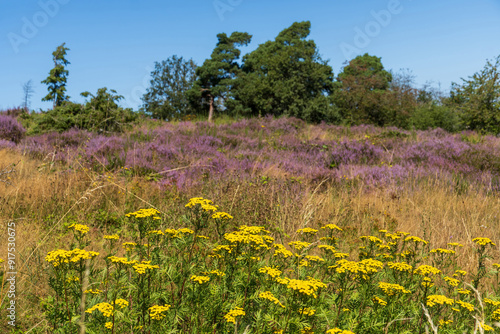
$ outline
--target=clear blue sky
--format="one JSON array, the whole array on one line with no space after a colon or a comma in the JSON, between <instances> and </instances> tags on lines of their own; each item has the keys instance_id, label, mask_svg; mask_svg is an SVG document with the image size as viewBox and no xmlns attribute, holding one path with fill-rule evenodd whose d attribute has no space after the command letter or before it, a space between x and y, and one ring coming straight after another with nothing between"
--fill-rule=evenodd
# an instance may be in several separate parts
<instances>
[{"instance_id":1,"label":"clear blue sky","mask_svg":"<svg viewBox=\"0 0 500 334\"><path fill-rule=\"evenodd\" d=\"M70 61L67 88L72 101L83 102L80 92L87 91L94 93L103 86L114 90L125 97L121 104L136 109L141 103L140 98L148 86L149 78L154 63L175 55L191 58L200 66L210 55L216 43L216 34L223 32L243 31L253 35L252 43L243 49L243 53L254 50L259 44L275 38L278 33L296 21L311 20L312 31L310 36L316 43L323 58L328 58L336 76L346 60L358 54L368 53L380 57L386 69L398 70L405 67L411 69L419 86L429 81L439 82L444 91L449 90L451 82L457 82L482 69L487 60L500 55L500 0L479 0L475 1L455 0L369 0L346 1L336 0L288 1L258 0L191 0L179 1L157 0L142 1L122 0L37 0L0 1L0 109L21 105L23 96L22 84L32 79L35 91L30 103L33 109L49 109L53 103L40 101L47 92L45 85L41 84L53 66L51 53L64 41L70 49L66 58Z\"/></svg>"}]
</instances>

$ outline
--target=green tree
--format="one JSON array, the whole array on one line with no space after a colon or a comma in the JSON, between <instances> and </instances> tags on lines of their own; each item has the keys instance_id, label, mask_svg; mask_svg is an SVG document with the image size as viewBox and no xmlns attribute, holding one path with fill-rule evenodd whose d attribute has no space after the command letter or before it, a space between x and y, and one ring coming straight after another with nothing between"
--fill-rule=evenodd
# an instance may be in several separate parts
<instances>
[{"instance_id":1,"label":"green tree","mask_svg":"<svg viewBox=\"0 0 500 334\"><path fill-rule=\"evenodd\" d=\"M229 37L225 33L217 34L218 42L209 59L205 60L202 66L198 67L196 70L197 79L192 88L188 91L188 95L194 106L199 109L202 101L208 101L209 110L208 115L208 121L212 121L215 107L220 105L219 112L226 107L226 102L231 99L232 89L236 78L241 71L239 64L237 62L240 56L241 52L238 48L240 46L245 46L249 44L252 36L247 33L241 32L233 32Z\"/></svg>"},{"instance_id":2,"label":"green tree","mask_svg":"<svg viewBox=\"0 0 500 334\"><path fill-rule=\"evenodd\" d=\"M53 55L54 67L50 72L48 77L40 83L49 85L47 88L49 93L41 101L53 101L53 106L54 108L61 105L63 101L67 101L70 97L66 95L66 84L67 80L68 72L65 67L70 63L65 59L66 53L70 48L65 47L65 42L59 46L57 48L52 54Z\"/></svg>"},{"instance_id":3,"label":"green tree","mask_svg":"<svg viewBox=\"0 0 500 334\"><path fill-rule=\"evenodd\" d=\"M152 117L157 119L172 120L186 115L191 113L191 107L185 92L191 89L196 78L196 65L192 59L186 60L175 55L161 62L155 62L155 67L151 74L150 86L142 98L144 111Z\"/></svg>"},{"instance_id":4,"label":"green tree","mask_svg":"<svg viewBox=\"0 0 500 334\"><path fill-rule=\"evenodd\" d=\"M279 33L275 40L262 44L254 51L244 56L243 72L235 82L235 100L230 102L235 110L246 115L263 115L267 114L295 116L310 121L319 121L323 119L333 120L330 113L331 107L328 96L332 92L333 84L333 72L331 67L321 59L314 41L306 38L310 35L310 21L304 22L296 22Z\"/></svg>"},{"instance_id":5,"label":"green tree","mask_svg":"<svg viewBox=\"0 0 500 334\"><path fill-rule=\"evenodd\" d=\"M391 112L387 109L386 96L389 89L392 78L392 74L385 70L381 62L381 58L364 53L366 54L356 57L347 64L338 76L335 85L334 101L339 108L344 121L349 124L375 124L381 126L391 122Z\"/></svg>"},{"instance_id":6,"label":"green tree","mask_svg":"<svg viewBox=\"0 0 500 334\"><path fill-rule=\"evenodd\" d=\"M80 94L84 97L91 97L86 103L83 112L80 116L80 126L85 129L92 131L103 132L118 132L123 131L125 126L136 119L136 116L131 109L124 109L117 104L124 96L118 95L116 91L112 89L108 91L106 87L98 89L96 96L87 91Z\"/></svg>"},{"instance_id":7,"label":"green tree","mask_svg":"<svg viewBox=\"0 0 500 334\"><path fill-rule=\"evenodd\" d=\"M498 134L500 133L500 55L493 61L488 61L482 70L467 79L462 79L462 84L452 83L452 88L450 94L449 105L457 111L465 127L469 129Z\"/></svg>"}]
</instances>

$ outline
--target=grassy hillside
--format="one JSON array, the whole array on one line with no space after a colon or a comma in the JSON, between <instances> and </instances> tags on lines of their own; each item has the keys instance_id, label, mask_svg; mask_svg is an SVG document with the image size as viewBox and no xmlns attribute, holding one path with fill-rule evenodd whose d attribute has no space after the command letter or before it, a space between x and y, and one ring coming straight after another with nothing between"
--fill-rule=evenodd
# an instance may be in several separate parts
<instances>
[{"instance_id":1,"label":"grassy hillside","mask_svg":"<svg viewBox=\"0 0 500 334\"><path fill-rule=\"evenodd\" d=\"M368 126L347 127L307 124L295 118L259 118L235 121L166 123L149 121L121 135L108 136L77 130L26 137L17 144L0 139L0 204L1 236L0 259L7 259L8 222L14 222L16 238L17 298L17 325L20 332L41 333L52 332L77 333L83 313L88 332L215 333L336 333L335 328L361 333L413 333L441 323L440 332L459 333L484 323L494 326L499 297L498 272L500 236L499 220L500 160L500 138L469 133L450 134L440 130L414 131ZM45 258L50 251L78 249L99 252L64 268ZM130 261L150 261L159 268L149 268L142 277L133 266L109 260L109 256L125 257ZM6 319L8 275L2 273L1 319ZM379 283L401 284L409 293L389 293ZM99 310L84 313L100 302L112 307L112 320ZM417 274L416 269L423 264L439 268L440 274ZM150 217L125 217L141 208L155 208ZM293 282L310 287L317 298L290 287ZM389 263L412 264L411 271L398 273ZM368 275L361 261L369 259L380 261ZM233 219L212 218L211 204L219 205L213 210L227 213ZM467 272L454 287L448 283L458 269ZM432 295L449 297L455 304L432 303ZM466 314L452 310L469 302L475 311ZM139 245L128 250L120 244L132 241ZM273 268L281 272L275 277L263 268ZM247 229L243 226L263 226L267 231ZM163 231L156 240L146 232ZM3 320L0 325L3 332L12 330ZM226 246L233 252L214 255ZM241 306L245 314L230 313ZM152 306L170 305L157 309L157 320ZM214 203L193 200L198 197L209 199ZM470 294L462 294L456 289L469 289ZM188 227L194 234L178 232ZM90 288L101 293L82 293ZM457 251L439 253L439 248ZM217 270L224 274L203 274ZM419 304L425 304L429 317Z\"/></svg>"}]
</instances>

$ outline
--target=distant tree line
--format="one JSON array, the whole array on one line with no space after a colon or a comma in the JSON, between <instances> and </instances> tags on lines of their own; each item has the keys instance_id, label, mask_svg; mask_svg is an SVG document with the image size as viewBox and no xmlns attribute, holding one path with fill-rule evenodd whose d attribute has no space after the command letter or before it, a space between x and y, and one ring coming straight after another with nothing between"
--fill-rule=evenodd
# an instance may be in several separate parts
<instances>
[{"instance_id":1,"label":"distant tree line","mask_svg":"<svg viewBox=\"0 0 500 334\"><path fill-rule=\"evenodd\" d=\"M407 129L425 129L439 127L449 131L456 131L468 129L500 134L500 80L499 73L500 57L488 62L482 71L458 84L454 82L450 95L446 96L428 84L421 88L415 88L414 77L409 70L386 71L379 57L367 54L358 56L347 63L336 77L327 61L323 60L314 41L309 38L311 22L296 22L278 34L275 40L265 42L239 60L241 55L239 47L250 44L252 36L247 33L235 32L228 36L224 33L217 35L218 42L211 55L201 66L197 67L192 60L186 60L175 56L157 64L152 74L151 85L143 98L143 110L152 117L167 120L178 119L190 114L206 114L210 122L214 114L249 117L269 114L277 116L294 116L310 122L327 122L346 125L373 124L381 126L395 126Z\"/></svg>"},{"instance_id":2,"label":"distant tree line","mask_svg":"<svg viewBox=\"0 0 500 334\"><path fill-rule=\"evenodd\" d=\"M310 22L296 22L278 34L274 40L263 43L253 51L242 56L240 48L249 44L252 36L245 32L221 33L217 35L217 43L210 57L199 67L193 61L174 56L156 63L151 75L150 85L142 98L141 112L151 118L169 120L185 119L189 115L204 115L211 122L215 114L237 117L251 117L268 115L281 116L292 116L311 122L325 122L345 125L374 124L380 126L394 126L406 129L425 129L439 127L449 131L469 129L487 133L500 134L500 78L499 73L500 55L493 61L488 61L483 70L466 79L461 84L453 83L449 97L429 85L419 88L415 87L414 77L409 70L386 71L379 57L367 54L360 55L348 62L336 77L327 61L322 59L314 41L308 38L311 26ZM66 54L69 49L63 43L52 53L54 66L43 83L47 85L48 93L42 100L53 102L53 108L36 117L33 132L62 131L74 127L101 132L111 132L122 131L125 126L137 118L138 114L129 109L121 108L118 104L123 97L105 87L98 89L97 93L82 92L87 101L83 104L71 102L66 94L66 83L68 74ZM24 88L24 106L26 110L32 90L30 81Z\"/></svg>"}]
</instances>

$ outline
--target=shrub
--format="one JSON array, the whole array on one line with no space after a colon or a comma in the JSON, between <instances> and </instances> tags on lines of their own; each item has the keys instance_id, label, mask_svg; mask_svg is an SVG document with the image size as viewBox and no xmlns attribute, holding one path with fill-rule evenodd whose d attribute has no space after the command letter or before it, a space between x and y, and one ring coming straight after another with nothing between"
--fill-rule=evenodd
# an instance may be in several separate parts
<instances>
[{"instance_id":1,"label":"shrub","mask_svg":"<svg viewBox=\"0 0 500 334\"><path fill-rule=\"evenodd\" d=\"M17 143L23 138L26 131L19 122L15 119L11 117L3 115L0 115L0 139L8 140Z\"/></svg>"}]
</instances>

